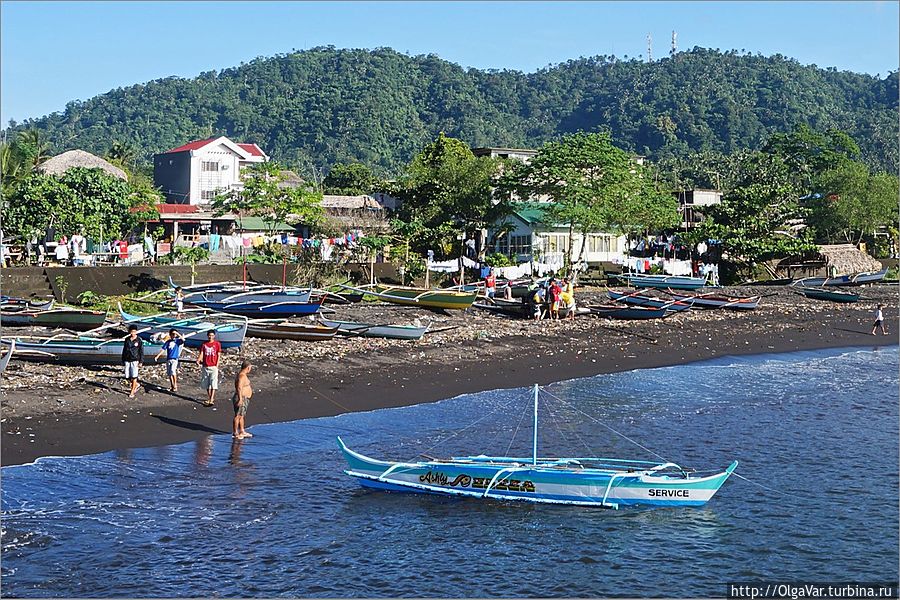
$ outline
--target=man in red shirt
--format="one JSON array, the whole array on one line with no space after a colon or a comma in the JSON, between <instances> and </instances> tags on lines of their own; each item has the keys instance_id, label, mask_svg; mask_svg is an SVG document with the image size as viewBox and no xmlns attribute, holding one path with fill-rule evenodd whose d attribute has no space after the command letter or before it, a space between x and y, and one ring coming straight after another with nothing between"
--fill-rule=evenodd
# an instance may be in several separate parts
<instances>
[{"instance_id":1,"label":"man in red shirt","mask_svg":"<svg viewBox=\"0 0 900 600\"><path fill-rule=\"evenodd\" d=\"M207 331L207 341L202 344L199 351L197 362L201 367L201 385L207 389L208 398L203 406L214 406L215 392L218 387L218 364L219 356L222 350L220 342L215 339L216 335L214 330Z\"/></svg>"},{"instance_id":2,"label":"man in red shirt","mask_svg":"<svg viewBox=\"0 0 900 600\"><path fill-rule=\"evenodd\" d=\"M550 303L550 319L559 319L560 297L562 289L558 284L555 278L551 278L549 287Z\"/></svg>"}]
</instances>

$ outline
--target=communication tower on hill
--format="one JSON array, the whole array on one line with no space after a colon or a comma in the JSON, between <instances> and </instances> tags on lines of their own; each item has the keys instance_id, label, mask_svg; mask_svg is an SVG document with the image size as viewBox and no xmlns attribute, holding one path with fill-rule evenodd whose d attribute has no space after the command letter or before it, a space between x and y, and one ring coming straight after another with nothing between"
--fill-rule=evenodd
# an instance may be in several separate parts
<instances>
[{"instance_id":1,"label":"communication tower on hill","mask_svg":"<svg viewBox=\"0 0 900 600\"><path fill-rule=\"evenodd\" d=\"M671 49L670 53L672 57L675 55L677 51L677 35L676 31L672 31L671 45Z\"/></svg>"},{"instance_id":2,"label":"communication tower on hill","mask_svg":"<svg viewBox=\"0 0 900 600\"><path fill-rule=\"evenodd\" d=\"M652 62L653 61L652 52L652 34L648 32L647 39L647 58L648 62Z\"/></svg>"}]
</instances>

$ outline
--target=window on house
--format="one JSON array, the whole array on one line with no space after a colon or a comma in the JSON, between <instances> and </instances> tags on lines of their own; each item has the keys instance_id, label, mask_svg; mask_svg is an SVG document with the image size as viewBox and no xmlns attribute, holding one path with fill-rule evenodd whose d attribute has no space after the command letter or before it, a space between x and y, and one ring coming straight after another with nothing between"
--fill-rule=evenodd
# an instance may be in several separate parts
<instances>
[{"instance_id":1,"label":"window on house","mask_svg":"<svg viewBox=\"0 0 900 600\"><path fill-rule=\"evenodd\" d=\"M545 236L546 242L546 247L548 252L564 252L568 251L568 244L569 240L567 234L548 234Z\"/></svg>"},{"instance_id":2,"label":"window on house","mask_svg":"<svg viewBox=\"0 0 900 600\"><path fill-rule=\"evenodd\" d=\"M211 201L215 199L215 198L218 193L216 190L201 190L201 200Z\"/></svg>"},{"instance_id":3,"label":"window on house","mask_svg":"<svg viewBox=\"0 0 900 600\"><path fill-rule=\"evenodd\" d=\"M218 172L220 168L220 163L213 161L201 161L201 172Z\"/></svg>"},{"instance_id":4,"label":"window on house","mask_svg":"<svg viewBox=\"0 0 900 600\"><path fill-rule=\"evenodd\" d=\"M587 245L587 252L594 253L607 253L612 252L613 239L612 236L592 234L588 236Z\"/></svg>"},{"instance_id":5,"label":"window on house","mask_svg":"<svg viewBox=\"0 0 900 600\"><path fill-rule=\"evenodd\" d=\"M531 254L532 250L531 245L531 235L516 235L509 238L509 255L517 254Z\"/></svg>"}]
</instances>

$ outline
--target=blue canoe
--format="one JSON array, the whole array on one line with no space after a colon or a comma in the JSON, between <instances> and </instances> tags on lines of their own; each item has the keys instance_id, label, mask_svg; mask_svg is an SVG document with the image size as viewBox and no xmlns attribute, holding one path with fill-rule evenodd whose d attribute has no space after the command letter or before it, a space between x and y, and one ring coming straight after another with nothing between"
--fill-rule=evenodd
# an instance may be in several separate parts
<instances>
[{"instance_id":1,"label":"blue canoe","mask_svg":"<svg viewBox=\"0 0 900 600\"><path fill-rule=\"evenodd\" d=\"M537 421L538 389L535 385L533 453L531 457L512 458L479 455L413 462L398 462L377 460L351 450L338 436L338 445L349 467L345 472L365 487L384 491L421 493L481 499L616 508L624 505L701 506L710 500L734 471L738 463L734 461L723 471L706 476L699 476L671 462L656 462L610 458L542 458L537 453Z\"/></svg>"}]
</instances>

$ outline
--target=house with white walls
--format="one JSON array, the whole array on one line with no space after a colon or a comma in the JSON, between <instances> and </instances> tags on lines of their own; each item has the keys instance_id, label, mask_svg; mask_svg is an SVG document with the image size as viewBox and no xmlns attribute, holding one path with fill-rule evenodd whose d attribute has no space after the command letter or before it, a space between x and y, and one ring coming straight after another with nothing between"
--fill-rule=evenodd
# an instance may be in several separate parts
<instances>
[{"instance_id":1,"label":"house with white walls","mask_svg":"<svg viewBox=\"0 0 900 600\"><path fill-rule=\"evenodd\" d=\"M210 203L218 194L231 189L240 189L240 171L248 165L269 161L269 157L254 143L236 143L224 136L220 136L203 140L196 140L165 152L154 155L154 184L164 195L167 203L195 205Z\"/></svg>"}]
</instances>

